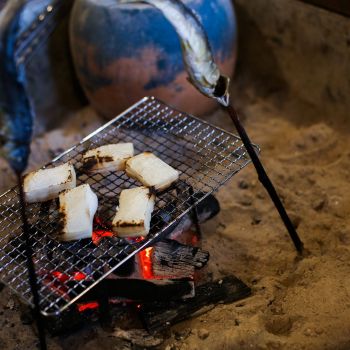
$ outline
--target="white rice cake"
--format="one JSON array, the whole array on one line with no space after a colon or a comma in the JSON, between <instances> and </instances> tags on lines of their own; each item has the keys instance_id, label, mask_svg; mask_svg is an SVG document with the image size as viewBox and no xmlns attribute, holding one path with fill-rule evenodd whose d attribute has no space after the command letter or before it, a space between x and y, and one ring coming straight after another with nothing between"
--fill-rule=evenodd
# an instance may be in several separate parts
<instances>
[{"instance_id":1,"label":"white rice cake","mask_svg":"<svg viewBox=\"0 0 350 350\"><path fill-rule=\"evenodd\" d=\"M148 187L152 187L156 190L163 190L170 186L174 182L179 179L179 172L163 161L152 153L148 152L144 152L133 157L129 159L126 163L126 173L131 177L139 181L144 185Z\"/></svg>"},{"instance_id":2,"label":"white rice cake","mask_svg":"<svg viewBox=\"0 0 350 350\"><path fill-rule=\"evenodd\" d=\"M96 195L92 190L89 184L84 184L73 189L62 192L59 197L60 206L59 208L61 224L61 231L58 238L63 241L69 241L92 237L93 227L93 219L98 207L98 199Z\"/></svg>"},{"instance_id":3,"label":"white rice cake","mask_svg":"<svg viewBox=\"0 0 350 350\"><path fill-rule=\"evenodd\" d=\"M41 169L30 173L25 176L23 182L25 198L28 203L47 201L58 197L59 193L65 190L71 189L76 187L76 174L73 165L67 163L53 168Z\"/></svg>"},{"instance_id":4,"label":"white rice cake","mask_svg":"<svg viewBox=\"0 0 350 350\"><path fill-rule=\"evenodd\" d=\"M112 223L113 229L119 237L132 237L145 236L149 233L150 227L151 215L154 208L155 196L148 187L137 187L135 188L122 190L119 200L119 207Z\"/></svg>"},{"instance_id":5,"label":"white rice cake","mask_svg":"<svg viewBox=\"0 0 350 350\"><path fill-rule=\"evenodd\" d=\"M112 144L104 145L94 149L88 150L83 156L82 163L83 161L83 167L86 171L93 172L115 171L124 170L126 161L134 155L134 148L132 143L119 143L117 144Z\"/></svg>"}]
</instances>

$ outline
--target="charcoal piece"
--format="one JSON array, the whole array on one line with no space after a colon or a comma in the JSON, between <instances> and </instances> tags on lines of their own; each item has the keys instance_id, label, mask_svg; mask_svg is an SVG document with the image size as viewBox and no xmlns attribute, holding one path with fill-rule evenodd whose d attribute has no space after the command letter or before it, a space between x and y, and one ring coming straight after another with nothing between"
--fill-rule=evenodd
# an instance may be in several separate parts
<instances>
[{"instance_id":1,"label":"charcoal piece","mask_svg":"<svg viewBox=\"0 0 350 350\"><path fill-rule=\"evenodd\" d=\"M248 296L251 294L251 289L239 279L234 276L228 276L219 281L210 282L196 288L196 297L182 301L168 301L143 303L140 309L140 316L147 330L151 332L157 331L191 317L200 309L205 306L211 305L215 305L219 303L230 303L239 300Z\"/></svg>"},{"instance_id":2,"label":"charcoal piece","mask_svg":"<svg viewBox=\"0 0 350 350\"><path fill-rule=\"evenodd\" d=\"M182 277L188 277L193 276L195 270L204 267L207 263L209 259L209 252L201 250L200 248L182 244L174 240L166 239L160 242L159 242L153 247L152 254L153 272L157 277L164 276L170 276L179 278Z\"/></svg>"},{"instance_id":3,"label":"charcoal piece","mask_svg":"<svg viewBox=\"0 0 350 350\"><path fill-rule=\"evenodd\" d=\"M49 316L45 316L45 328L51 336L66 336L71 334L75 334L80 328L89 327L100 318L101 314L100 304L97 304L94 308L79 309L87 304L80 304L80 299L79 301L67 309L56 315ZM120 303L117 304L109 303L109 309L113 318L110 325L113 331L116 326L120 325L133 328L139 328L142 326L138 318L138 316L130 306ZM28 305L22 303L21 313L26 313L31 315L32 311ZM28 317L27 315L23 317Z\"/></svg>"},{"instance_id":4,"label":"charcoal piece","mask_svg":"<svg viewBox=\"0 0 350 350\"><path fill-rule=\"evenodd\" d=\"M72 307L56 316L49 316L45 317L45 327L52 336L56 336L61 334L65 334L72 333L77 330L86 325L89 320L82 314L76 311L74 307Z\"/></svg>"},{"instance_id":5,"label":"charcoal piece","mask_svg":"<svg viewBox=\"0 0 350 350\"><path fill-rule=\"evenodd\" d=\"M119 267L117 269L113 271L113 275L114 274L120 277L126 277L130 276L134 273L135 269L135 256L133 256L130 258ZM112 265L114 261L111 263L110 264Z\"/></svg>"},{"instance_id":6,"label":"charcoal piece","mask_svg":"<svg viewBox=\"0 0 350 350\"><path fill-rule=\"evenodd\" d=\"M98 245L94 250L93 254L95 258L100 258L108 260L118 255L122 252L126 252L124 253L128 255L136 248L126 240L122 238L116 237L102 237Z\"/></svg>"},{"instance_id":7,"label":"charcoal piece","mask_svg":"<svg viewBox=\"0 0 350 350\"><path fill-rule=\"evenodd\" d=\"M163 207L153 212L151 220L151 227L155 225L165 225L169 223L173 220L173 213L175 212L176 208L176 203L172 202L170 202L170 203Z\"/></svg>"},{"instance_id":8,"label":"charcoal piece","mask_svg":"<svg viewBox=\"0 0 350 350\"><path fill-rule=\"evenodd\" d=\"M65 266L68 261L67 268L72 262L75 266L79 270L84 270L91 265L91 269L93 268L94 260L93 252L96 247L92 242L91 239L83 239L75 241L59 242L52 240L48 246L51 248L47 251L50 253L50 260L54 262L58 266Z\"/></svg>"},{"instance_id":9,"label":"charcoal piece","mask_svg":"<svg viewBox=\"0 0 350 350\"><path fill-rule=\"evenodd\" d=\"M95 247L96 247L89 238L84 238L86 239L82 239L74 241L63 241L58 244L60 244L60 248L71 253L72 255L81 256L85 256L92 252Z\"/></svg>"},{"instance_id":10,"label":"charcoal piece","mask_svg":"<svg viewBox=\"0 0 350 350\"><path fill-rule=\"evenodd\" d=\"M141 301L156 301L181 300L185 298L189 298L194 296L194 283L191 279L186 279L168 280L170 279L156 280L128 279L117 278L119 279L106 279L102 281L83 296L79 301L80 302L94 301L100 298L100 287L105 291L105 297L112 298L124 298L128 300ZM84 281L85 288L89 286L92 282ZM76 291L79 293L79 287L75 283ZM69 284L75 282L67 282L68 287L74 287Z\"/></svg>"},{"instance_id":11,"label":"charcoal piece","mask_svg":"<svg viewBox=\"0 0 350 350\"><path fill-rule=\"evenodd\" d=\"M199 223L203 223L212 218L218 214L220 210L220 206L218 201L214 195L210 194L199 203L196 207L198 218ZM155 212L152 216L151 225L153 227L153 231L151 228L151 234L154 233L154 227L156 231L157 231L167 225L173 220L177 213L176 214L177 207L175 202L171 202L164 207ZM193 217L191 213L184 215L181 220L174 223L164 231L162 235L156 240L158 241L172 234L189 230L193 224ZM193 194L193 199L194 203L198 199L200 199L206 194L202 192Z\"/></svg>"},{"instance_id":12,"label":"charcoal piece","mask_svg":"<svg viewBox=\"0 0 350 350\"><path fill-rule=\"evenodd\" d=\"M85 327L89 327L94 320L95 322L98 318L99 309L89 310L80 312L76 304L63 311L55 315L45 316L45 327L48 333L52 336L65 336L76 333L79 330ZM28 306L28 312L31 312L31 308L30 310Z\"/></svg>"},{"instance_id":13,"label":"charcoal piece","mask_svg":"<svg viewBox=\"0 0 350 350\"><path fill-rule=\"evenodd\" d=\"M200 223L204 222L216 216L220 211L220 205L218 201L214 195L210 194L202 200L196 207L197 208L198 218ZM193 197L195 201L199 200L199 199L203 198L204 193L200 192L194 194Z\"/></svg>"},{"instance_id":14,"label":"charcoal piece","mask_svg":"<svg viewBox=\"0 0 350 350\"><path fill-rule=\"evenodd\" d=\"M107 261L110 267L112 268L134 251L137 248L131 244L126 240L122 238L114 237L102 237L97 248L93 252L94 259L96 258ZM135 267L135 256L133 256L130 258L114 271L114 275L115 274L122 277L126 277L131 275L134 271Z\"/></svg>"},{"instance_id":15,"label":"charcoal piece","mask_svg":"<svg viewBox=\"0 0 350 350\"><path fill-rule=\"evenodd\" d=\"M102 237L97 247L90 239L83 239L75 241L58 243L54 241L51 242L50 250L51 254L51 260L56 262L56 264L64 264L64 261L74 261L75 266L79 269L83 270L87 269L93 271L101 270L106 261L111 268L116 265L123 259L132 252L135 248L128 242L126 240L115 237ZM120 273L124 275L128 275L132 273L133 263L129 262L125 268L123 267L125 264L119 269ZM55 249L52 248L56 245Z\"/></svg>"}]
</instances>

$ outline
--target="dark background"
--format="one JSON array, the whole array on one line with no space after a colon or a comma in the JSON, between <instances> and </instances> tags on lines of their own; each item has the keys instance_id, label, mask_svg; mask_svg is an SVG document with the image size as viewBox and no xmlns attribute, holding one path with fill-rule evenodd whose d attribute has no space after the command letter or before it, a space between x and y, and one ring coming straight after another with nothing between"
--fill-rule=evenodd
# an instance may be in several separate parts
<instances>
[{"instance_id":1,"label":"dark background","mask_svg":"<svg viewBox=\"0 0 350 350\"><path fill-rule=\"evenodd\" d=\"M330 10L348 16L350 16L350 1L348 0L302 0L302 1L310 3Z\"/></svg>"},{"instance_id":2,"label":"dark background","mask_svg":"<svg viewBox=\"0 0 350 350\"><path fill-rule=\"evenodd\" d=\"M340 13L347 16L350 16L350 1L348 0L302 0L302 1L315 5L319 6L332 11ZM0 0L0 10L6 2L8 0Z\"/></svg>"}]
</instances>

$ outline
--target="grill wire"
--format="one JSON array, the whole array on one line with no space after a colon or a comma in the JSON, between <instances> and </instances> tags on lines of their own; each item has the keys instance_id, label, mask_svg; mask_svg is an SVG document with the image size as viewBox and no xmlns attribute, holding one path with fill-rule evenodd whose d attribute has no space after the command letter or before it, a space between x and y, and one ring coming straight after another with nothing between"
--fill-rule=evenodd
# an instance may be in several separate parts
<instances>
[{"instance_id":1,"label":"grill wire","mask_svg":"<svg viewBox=\"0 0 350 350\"><path fill-rule=\"evenodd\" d=\"M30 226L30 234L37 277L40 284L41 312L45 315L57 315L75 302L84 294L142 249L153 244L170 230L178 220L209 194L216 190L230 178L250 162L245 149L240 139L234 135L200 120L171 108L153 97L146 97L120 115L85 138L78 144L54 159L47 167L59 165L69 161L73 164L77 172L77 185L88 182L99 199L99 208L96 215L107 225L112 222L121 189L142 185L122 172L102 174L87 174L80 171L82 155L85 151L105 144L123 142L134 142L135 154L145 151L151 151L180 172L180 180L168 190L158 195L152 217L150 233L145 240L105 239L96 247L90 239L70 242L60 242L56 240L58 212L58 201L31 204L26 208ZM21 297L27 304L33 305L25 259L25 246L22 230L17 186L4 193L0 198L0 279ZM84 278L75 278L83 273Z\"/></svg>"}]
</instances>

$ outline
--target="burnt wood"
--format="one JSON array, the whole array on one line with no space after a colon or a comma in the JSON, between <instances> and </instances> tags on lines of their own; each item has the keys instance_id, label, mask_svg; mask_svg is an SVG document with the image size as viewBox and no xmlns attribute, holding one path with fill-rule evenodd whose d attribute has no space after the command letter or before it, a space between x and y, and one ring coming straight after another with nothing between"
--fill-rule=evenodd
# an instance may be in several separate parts
<instances>
[{"instance_id":1,"label":"burnt wood","mask_svg":"<svg viewBox=\"0 0 350 350\"><path fill-rule=\"evenodd\" d=\"M100 282L99 285L92 289L79 299L79 303L95 301L101 298L101 290L104 290L104 298L121 298L129 300L144 302L155 301L155 300L159 301L180 300L194 296L194 282L190 279L181 279L173 280L169 279L153 280L131 279L120 278L116 279L106 279ZM84 286L88 285L86 281Z\"/></svg>"},{"instance_id":2,"label":"burnt wood","mask_svg":"<svg viewBox=\"0 0 350 350\"><path fill-rule=\"evenodd\" d=\"M221 280L207 283L201 286L196 287L196 295L194 298L182 301L167 301L159 302L143 303L140 310L140 315L146 329L151 332L158 331L184 320L193 317L197 311L206 306L219 304L220 303L231 303L241 299L247 297L251 294L251 289L243 282L234 276L227 276Z\"/></svg>"},{"instance_id":3,"label":"burnt wood","mask_svg":"<svg viewBox=\"0 0 350 350\"><path fill-rule=\"evenodd\" d=\"M153 273L158 277L162 276L167 277L172 276L173 278L188 277L193 276L195 269L203 268L207 263L209 259L209 252L204 251L197 247L182 244L174 240L169 239L165 239L154 246L152 253Z\"/></svg>"}]
</instances>

